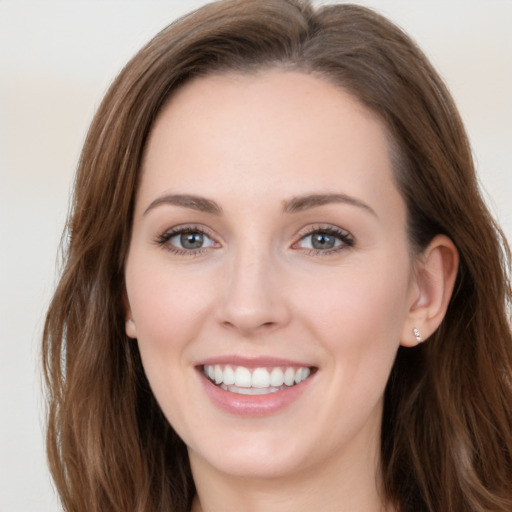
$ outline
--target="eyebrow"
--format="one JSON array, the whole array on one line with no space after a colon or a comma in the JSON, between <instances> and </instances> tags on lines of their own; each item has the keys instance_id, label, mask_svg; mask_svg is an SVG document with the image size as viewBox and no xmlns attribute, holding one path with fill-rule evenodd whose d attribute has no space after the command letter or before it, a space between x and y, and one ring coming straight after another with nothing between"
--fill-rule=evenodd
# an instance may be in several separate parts
<instances>
[{"instance_id":1,"label":"eyebrow","mask_svg":"<svg viewBox=\"0 0 512 512\"><path fill-rule=\"evenodd\" d=\"M314 194L294 197L291 199L284 202L284 213L294 213L321 206L333 203L342 203L361 208L367 211L376 217L378 217L376 213L369 205L358 199L344 194L337 193L335 194Z\"/></svg>"},{"instance_id":2,"label":"eyebrow","mask_svg":"<svg viewBox=\"0 0 512 512\"><path fill-rule=\"evenodd\" d=\"M377 217L377 215L371 207L359 199L343 194L338 193L336 194L312 194L294 197L285 201L283 211L286 213L294 213L329 204L336 203L342 203L362 208ZM223 213L222 208L215 201L199 196L188 194L168 194L154 200L145 210L143 215L146 215L149 211L162 204L169 204L219 216Z\"/></svg>"},{"instance_id":3,"label":"eyebrow","mask_svg":"<svg viewBox=\"0 0 512 512\"><path fill-rule=\"evenodd\" d=\"M198 211L215 215L222 215L222 209L215 201L198 196L187 194L169 194L158 198L151 202L142 215L146 215L149 211L162 204L168 204L187 208Z\"/></svg>"}]
</instances>

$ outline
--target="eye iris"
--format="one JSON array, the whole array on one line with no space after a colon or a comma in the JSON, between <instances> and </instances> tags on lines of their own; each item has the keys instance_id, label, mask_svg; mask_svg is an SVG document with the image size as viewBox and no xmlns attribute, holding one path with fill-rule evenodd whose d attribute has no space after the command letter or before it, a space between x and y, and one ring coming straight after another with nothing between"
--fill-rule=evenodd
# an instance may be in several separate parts
<instances>
[{"instance_id":1,"label":"eye iris","mask_svg":"<svg viewBox=\"0 0 512 512\"><path fill-rule=\"evenodd\" d=\"M336 241L335 237L326 233L316 233L312 235L312 241L311 243L313 248L322 250L334 248Z\"/></svg>"},{"instance_id":2,"label":"eye iris","mask_svg":"<svg viewBox=\"0 0 512 512\"><path fill-rule=\"evenodd\" d=\"M183 248L188 249L197 249L202 247L204 242L204 236L202 233L194 232L186 232L181 234L180 238L180 242Z\"/></svg>"}]
</instances>

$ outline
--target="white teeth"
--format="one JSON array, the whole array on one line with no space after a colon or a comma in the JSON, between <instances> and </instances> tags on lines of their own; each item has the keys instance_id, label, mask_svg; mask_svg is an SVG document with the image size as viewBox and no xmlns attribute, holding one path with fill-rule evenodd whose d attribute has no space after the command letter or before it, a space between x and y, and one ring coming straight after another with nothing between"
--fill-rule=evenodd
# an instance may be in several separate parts
<instances>
[{"instance_id":1,"label":"white teeth","mask_svg":"<svg viewBox=\"0 0 512 512\"><path fill-rule=\"evenodd\" d=\"M310 369L308 368L301 368L296 372L294 380L296 384L300 383L301 382L307 378L310 374Z\"/></svg>"},{"instance_id":2,"label":"white teeth","mask_svg":"<svg viewBox=\"0 0 512 512\"><path fill-rule=\"evenodd\" d=\"M271 387L267 388L238 388L235 386L225 386L223 383L221 386L224 390L239 394L248 395L262 395L272 393L280 390L278 388Z\"/></svg>"},{"instance_id":3,"label":"white teeth","mask_svg":"<svg viewBox=\"0 0 512 512\"><path fill-rule=\"evenodd\" d=\"M279 387L283 385L284 381L284 374L281 368L275 368L271 371L270 378L270 385L275 387Z\"/></svg>"},{"instance_id":4,"label":"white teeth","mask_svg":"<svg viewBox=\"0 0 512 512\"><path fill-rule=\"evenodd\" d=\"M234 374L235 380L234 384L238 387L249 388L251 387L251 374L249 370L244 367L237 367Z\"/></svg>"},{"instance_id":5,"label":"white teeth","mask_svg":"<svg viewBox=\"0 0 512 512\"><path fill-rule=\"evenodd\" d=\"M287 386L291 386L294 382L295 378L295 370L292 368L287 368L284 374L284 382Z\"/></svg>"},{"instance_id":6,"label":"white teeth","mask_svg":"<svg viewBox=\"0 0 512 512\"><path fill-rule=\"evenodd\" d=\"M213 382L223 388L236 393L254 395L267 393L277 391L284 385L289 387L299 383L307 379L311 373L310 367L288 367L284 369L277 367L270 369L260 367L252 370L238 365L234 371L232 366L212 365L205 365L202 372Z\"/></svg>"},{"instance_id":7,"label":"white teeth","mask_svg":"<svg viewBox=\"0 0 512 512\"><path fill-rule=\"evenodd\" d=\"M235 374L233 370L230 366L226 366L223 373L223 383L226 385L233 385L235 382Z\"/></svg>"},{"instance_id":8,"label":"white teeth","mask_svg":"<svg viewBox=\"0 0 512 512\"><path fill-rule=\"evenodd\" d=\"M262 368L258 368L253 371L252 376L251 387L256 388L268 388L270 384L270 377L269 373L266 369Z\"/></svg>"}]
</instances>

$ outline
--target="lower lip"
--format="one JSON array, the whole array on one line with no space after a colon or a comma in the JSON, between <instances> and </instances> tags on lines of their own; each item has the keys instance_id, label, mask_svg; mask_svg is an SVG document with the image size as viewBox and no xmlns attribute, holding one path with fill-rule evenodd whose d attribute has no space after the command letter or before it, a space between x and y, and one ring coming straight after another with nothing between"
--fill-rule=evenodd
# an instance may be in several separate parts
<instances>
[{"instance_id":1,"label":"lower lip","mask_svg":"<svg viewBox=\"0 0 512 512\"><path fill-rule=\"evenodd\" d=\"M227 412L236 415L250 417L259 417L271 415L276 413L293 403L309 386L313 376L308 377L305 381L285 389L262 395L244 395L227 391L215 385L200 372L200 377L206 392L212 402L217 406Z\"/></svg>"}]
</instances>

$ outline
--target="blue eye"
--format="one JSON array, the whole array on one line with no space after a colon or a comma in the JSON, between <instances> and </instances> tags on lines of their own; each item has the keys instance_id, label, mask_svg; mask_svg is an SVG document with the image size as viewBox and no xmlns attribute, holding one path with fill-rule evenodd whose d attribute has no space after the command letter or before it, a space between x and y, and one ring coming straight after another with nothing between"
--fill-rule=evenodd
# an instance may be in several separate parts
<instances>
[{"instance_id":1,"label":"blue eye","mask_svg":"<svg viewBox=\"0 0 512 512\"><path fill-rule=\"evenodd\" d=\"M180 228L167 232L157 238L157 243L163 246L170 251L180 254L195 253L199 252L204 249L215 246L216 242L200 229L192 228Z\"/></svg>"},{"instance_id":2,"label":"blue eye","mask_svg":"<svg viewBox=\"0 0 512 512\"><path fill-rule=\"evenodd\" d=\"M314 253L335 251L346 247L352 247L354 244L351 235L345 231L333 228L325 228L321 229L315 229L301 238L294 246L299 248L314 251Z\"/></svg>"},{"instance_id":3,"label":"blue eye","mask_svg":"<svg viewBox=\"0 0 512 512\"><path fill-rule=\"evenodd\" d=\"M169 241L171 244L182 249L192 250L196 249L203 248L205 243L210 240L204 233L191 231L184 231L170 238Z\"/></svg>"}]
</instances>

